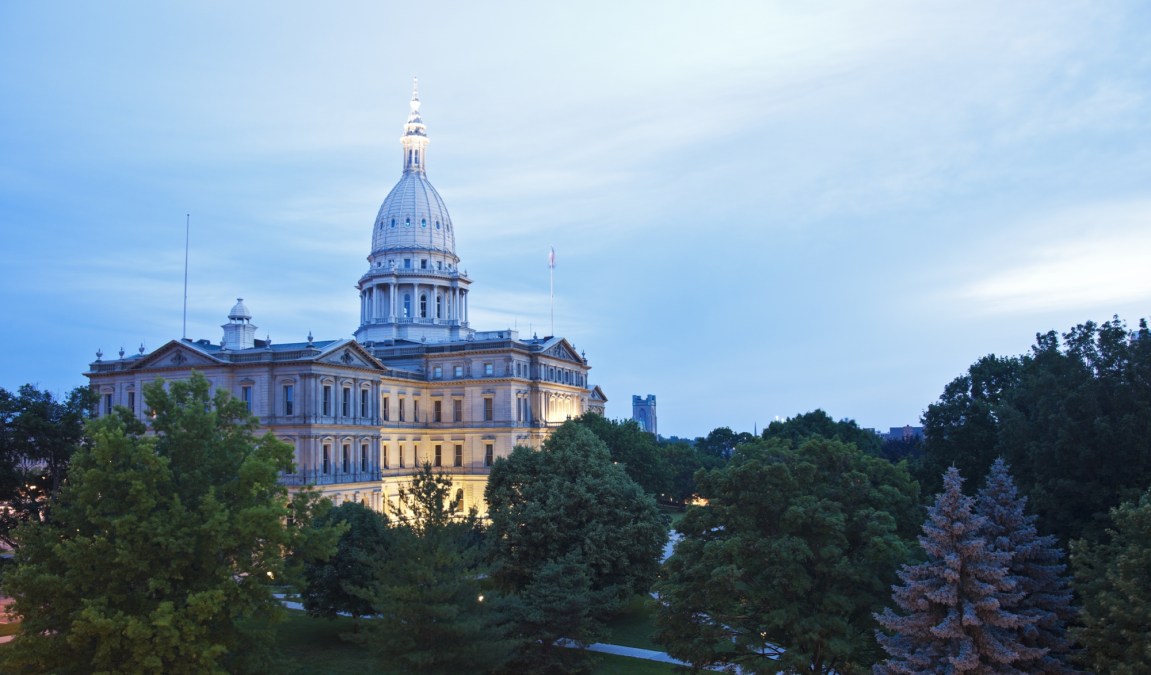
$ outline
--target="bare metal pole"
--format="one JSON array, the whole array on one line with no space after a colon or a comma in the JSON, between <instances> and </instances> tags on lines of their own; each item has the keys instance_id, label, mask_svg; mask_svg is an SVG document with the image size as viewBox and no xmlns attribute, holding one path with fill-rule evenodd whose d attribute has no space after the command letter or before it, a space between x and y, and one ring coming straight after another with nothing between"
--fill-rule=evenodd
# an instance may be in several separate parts
<instances>
[{"instance_id":1,"label":"bare metal pole","mask_svg":"<svg viewBox=\"0 0 1151 675\"><path fill-rule=\"evenodd\" d=\"M554 321L554 282L555 254L554 247L551 247L549 254L549 275L550 297L551 336L555 336Z\"/></svg>"},{"instance_id":2,"label":"bare metal pole","mask_svg":"<svg viewBox=\"0 0 1151 675\"><path fill-rule=\"evenodd\" d=\"M188 262L189 258L188 254L190 237L190 214L186 214L186 230L185 253L184 282L183 307L183 322L182 339L187 339L186 322L187 316Z\"/></svg>"}]
</instances>

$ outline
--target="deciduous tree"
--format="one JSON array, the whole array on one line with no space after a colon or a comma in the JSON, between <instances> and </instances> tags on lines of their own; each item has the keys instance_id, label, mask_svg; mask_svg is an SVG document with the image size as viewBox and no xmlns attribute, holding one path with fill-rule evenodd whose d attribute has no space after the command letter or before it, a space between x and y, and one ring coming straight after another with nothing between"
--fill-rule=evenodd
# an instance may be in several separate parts
<instances>
[{"instance_id":1,"label":"deciduous tree","mask_svg":"<svg viewBox=\"0 0 1151 675\"><path fill-rule=\"evenodd\" d=\"M305 562L303 571L304 583L302 594L303 605L310 615L333 618L342 613L356 618L372 614L372 605L360 591L369 581L377 564L392 557L392 535L387 516L356 502L346 502L337 507L329 509L317 517L314 524L319 527L338 527L344 530L340 536L335 553L327 560L310 560Z\"/></svg>"},{"instance_id":2,"label":"deciduous tree","mask_svg":"<svg viewBox=\"0 0 1151 675\"><path fill-rule=\"evenodd\" d=\"M522 656L539 668L546 654L554 654L559 635L547 625L553 620L568 627L564 637L579 641L597 633L596 624L618 608L620 602L636 593L646 592L654 580L666 534L666 525L653 500L612 460L607 447L591 432L577 423L564 423L539 449L516 448L509 457L495 461L485 495L489 506L492 579L539 618L520 622L521 635L534 653ZM576 594L558 609L541 603L548 598L564 593ZM555 660L555 668L570 666Z\"/></svg>"},{"instance_id":3,"label":"deciduous tree","mask_svg":"<svg viewBox=\"0 0 1151 675\"><path fill-rule=\"evenodd\" d=\"M725 467L700 474L698 490L708 505L690 508L677 528L683 535L657 587L663 602L657 620L658 638L674 656L698 667L733 666L747 673L804 672L857 672L875 659L872 613L884 604L897 562L904 560L917 517L918 488L903 468L867 455L852 445L816 437L795 448L781 439L741 445Z\"/></svg>"},{"instance_id":4,"label":"deciduous tree","mask_svg":"<svg viewBox=\"0 0 1151 675\"><path fill-rule=\"evenodd\" d=\"M92 445L76 451L67 482L44 523L30 522L17 530L17 565L4 579L3 590L14 599L13 610L23 618L20 635L5 653L7 672L107 673L203 673L266 670L267 621L281 610L268 585L284 571L284 552L292 548L299 533L285 526L289 512L287 492L278 482L278 473L291 467L292 448L268 435L253 437L255 423L242 404L220 391L211 399L207 380L195 373L187 382L154 382L145 388L145 401L155 412L152 435L125 410L92 423Z\"/></svg>"}]
</instances>

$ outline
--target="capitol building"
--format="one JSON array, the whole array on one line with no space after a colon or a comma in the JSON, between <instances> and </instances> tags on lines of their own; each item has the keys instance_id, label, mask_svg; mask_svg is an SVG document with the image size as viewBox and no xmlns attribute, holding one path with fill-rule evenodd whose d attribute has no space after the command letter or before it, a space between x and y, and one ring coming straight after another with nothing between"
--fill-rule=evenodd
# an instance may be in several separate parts
<instances>
[{"instance_id":1,"label":"capitol building","mask_svg":"<svg viewBox=\"0 0 1151 675\"><path fill-rule=\"evenodd\" d=\"M460 267L454 226L445 203L427 177L428 138L415 89L402 139L402 174L372 221L368 265L358 281L360 325L349 338L278 344L256 338L257 328L244 300L238 300L227 315L221 341L175 339L152 351L106 359L99 353L86 374L99 397L99 415L109 415L115 406L124 406L147 422L142 387L155 379L183 380L194 370L206 376L214 390L225 390L245 403L261 426L295 449L295 472L281 477L288 486L312 485L335 502L356 501L384 511L417 466L427 462L451 476L455 507L485 509L483 494L491 464L517 446L538 447L554 427L589 411L603 414L606 397L588 380L589 361L563 337L523 337L515 330L478 331L469 324L468 303L472 281Z\"/></svg>"}]
</instances>

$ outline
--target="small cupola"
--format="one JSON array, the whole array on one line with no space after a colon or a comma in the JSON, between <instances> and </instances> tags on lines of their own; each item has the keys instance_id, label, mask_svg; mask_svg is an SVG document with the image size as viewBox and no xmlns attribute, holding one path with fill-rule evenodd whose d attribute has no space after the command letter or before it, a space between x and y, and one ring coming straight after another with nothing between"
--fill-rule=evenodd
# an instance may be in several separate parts
<instances>
[{"instance_id":1,"label":"small cupola","mask_svg":"<svg viewBox=\"0 0 1151 675\"><path fill-rule=\"evenodd\" d=\"M229 322L223 325L224 335L221 343L224 348L230 350L236 350L249 349L255 347L255 334L257 327L251 324L251 313L244 304L242 298L237 298L237 302L228 314Z\"/></svg>"}]
</instances>

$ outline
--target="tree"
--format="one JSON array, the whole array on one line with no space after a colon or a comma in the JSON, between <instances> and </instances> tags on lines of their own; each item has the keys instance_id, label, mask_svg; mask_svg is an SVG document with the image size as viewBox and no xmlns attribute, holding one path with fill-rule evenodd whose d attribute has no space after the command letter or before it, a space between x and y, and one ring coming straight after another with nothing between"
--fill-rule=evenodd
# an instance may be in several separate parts
<instances>
[{"instance_id":1,"label":"tree","mask_svg":"<svg viewBox=\"0 0 1151 675\"><path fill-rule=\"evenodd\" d=\"M669 471L654 435L642 430L634 420L617 421L609 420L595 413L587 413L575 421L590 430L608 447L612 460L622 465L629 476L649 494L658 495L668 491Z\"/></svg>"},{"instance_id":2,"label":"tree","mask_svg":"<svg viewBox=\"0 0 1151 675\"><path fill-rule=\"evenodd\" d=\"M777 420L771 422L762 432L762 438L767 439L779 438L789 440L796 447L805 440L816 436L852 444L866 453L875 456L880 456L882 441L873 431L861 429L854 420L846 419L835 421L821 408L811 412L801 414L783 421Z\"/></svg>"},{"instance_id":3,"label":"tree","mask_svg":"<svg viewBox=\"0 0 1151 675\"><path fill-rule=\"evenodd\" d=\"M1110 540L1096 544L1082 540L1073 543L1071 559L1075 574L1076 588L1083 600L1082 626L1074 635L1084 647L1084 663L1098 672L1125 675L1144 672L1151 660L1151 490L1147 490L1137 504L1125 503L1111 511Z\"/></svg>"},{"instance_id":4,"label":"tree","mask_svg":"<svg viewBox=\"0 0 1151 675\"><path fill-rule=\"evenodd\" d=\"M923 418L927 446L916 474L925 485L935 485L946 466L954 465L967 475L984 474L999 455L1012 465L1017 483L1038 517L1039 529L1053 534L1063 543L1082 537L1095 542L1105 538L1108 510L1125 501L1135 501L1151 480L1151 333L1143 320L1133 332L1117 317L1103 324L1083 323L1060 336L1053 331L1038 336L1030 354L1010 358L984 357L948 386L940 400L929 407Z\"/></svg>"},{"instance_id":5,"label":"tree","mask_svg":"<svg viewBox=\"0 0 1151 675\"><path fill-rule=\"evenodd\" d=\"M372 605L359 591L370 578L378 561L392 557L391 531L387 516L356 502L346 502L337 507L327 510L316 518L315 525L322 527L340 527L346 530L340 536L334 555L325 560L310 560L305 562L303 572L305 584L302 594L303 605L310 615L333 618L342 612L356 618L372 614Z\"/></svg>"},{"instance_id":6,"label":"tree","mask_svg":"<svg viewBox=\"0 0 1151 675\"><path fill-rule=\"evenodd\" d=\"M85 387L75 389L62 401L56 400L50 392L38 390L31 385L23 385L15 395L0 388L0 501L7 507L0 509L0 541L11 547L18 545L11 533L23 522L40 520L49 502L58 491L65 476L72 453L85 441L84 425L95 402L95 394Z\"/></svg>"},{"instance_id":7,"label":"tree","mask_svg":"<svg viewBox=\"0 0 1151 675\"><path fill-rule=\"evenodd\" d=\"M985 518L973 512L974 500L962 494L962 478L954 466L944 475L944 488L929 511L919 540L928 560L916 565L903 565L899 573L902 583L893 587L892 597L903 616L887 608L875 618L890 634L876 631L878 642L891 657L876 666L878 673L954 672L961 673L1020 672L1020 665L1042 658L1044 650L1025 646L1020 638L1036 624L1036 618L1007 609L1018 607L1023 594L1008 570L1012 555L996 549L985 537L989 527Z\"/></svg>"},{"instance_id":8,"label":"tree","mask_svg":"<svg viewBox=\"0 0 1151 675\"><path fill-rule=\"evenodd\" d=\"M390 672L450 673L467 672L490 672L504 665L515 645L507 636L507 606L498 595L485 589L482 581L488 572L482 565L482 535L475 509L463 515L456 511L451 497L452 479L425 463L413 473L411 482L400 490L399 503L394 505L390 555L374 558L372 575L363 586L352 591L370 602L373 613L381 619L367 623L368 630L352 638L373 648L383 657L379 666Z\"/></svg>"},{"instance_id":9,"label":"tree","mask_svg":"<svg viewBox=\"0 0 1151 675\"><path fill-rule=\"evenodd\" d=\"M568 657L554 648L560 636L550 626L553 622L571 631L563 637L579 641L597 633L598 623L617 609L622 600L651 588L666 535L666 525L653 500L612 460L607 447L581 424L565 423L537 451L518 447L506 458L498 459L492 469L485 495L489 507L492 578L499 588L514 596L535 619L519 622L520 635L526 642L528 652L520 657L540 668L548 655L556 655L549 668L580 667L562 662ZM570 599L561 606L548 605L546 599L567 593Z\"/></svg>"},{"instance_id":10,"label":"tree","mask_svg":"<svg viewBox=\"0 0 1151 675\"><path fill-rule=\"evenodd\" d=\"M801 672L857 672L874 658L872 613L884 604L897 562L905 559L918 512L917 487L904 468L867 455L854 446L816 436L796 448L781 439L741 445L725 467L699 474L699 492L708 505L690 507L677 528L683 535L656 588L663 602L657 617L658 638L670 654L699 668L722 665L750 673Z\"/></svg>"},{"instance_id":11,"label":"tree","mask_svg":"<svg viewBox=\"0 0 1151 675\"><path fill-rule=\"evenodd\" d=\"M242 404L221 391L210 399L208 381L196 373L187 382L153 382L145 387L145 401L156 413L149 436L143 425L124 410L91 423L92 444L76 451L67 482L44 522L29 522L17 530L16 567L4 578L3 591L14 599L13 610L23 618L19 637L5 653L7 672L87 673L91 672L192 673L260 671L266 669L267 622L283 610L268 586L284 569L284 551L291 549L300 533L284 525L290 512L286 490L278 482L279 473L291 468L292 449L269 435L253 437L255 422Z\"/></svg>"},{"instance_id":12,"label":"tree","mask_svg":"<svg viewBox=\"0 0 1151 675\"><path fill-rule=\"evenodd\" d=\"M737 433L728 427L720 427L713 430L705 437L695 439L696 447L705 454L717 458L726 459L730 457L737 446L743 443L751 442L754 438L751 433L743 432Z\"/></svg>"},{"instance_id":13,"label":"tree","mask_svg":"<svg viewBox=\"0 0 1151 675\"><path fill-rule=\"evenodd\" d=\"M1036 516L1025 514L1026 497L1020 497L1004 460L1000 457L993 464L984 485L976 496L975 513L986 520L981 534L994 549L1009 554L1008 575L1016 580L1020 599L1016 606L1005 608L1035 619L1034 623L1024 627L1018 639L1024 646L1041 650L1042 656L1032 659L1021 659L1012 665L1021 671L1036 673L1078 673L1069 663L1070 643L1067 632L1067 625L1076 619L1078 610L1073 606L1070 581L1065 574L1064 553L1056 544L1054 535L1040 536L1035 527Z\"/></svg>"}]
</instances>

